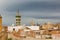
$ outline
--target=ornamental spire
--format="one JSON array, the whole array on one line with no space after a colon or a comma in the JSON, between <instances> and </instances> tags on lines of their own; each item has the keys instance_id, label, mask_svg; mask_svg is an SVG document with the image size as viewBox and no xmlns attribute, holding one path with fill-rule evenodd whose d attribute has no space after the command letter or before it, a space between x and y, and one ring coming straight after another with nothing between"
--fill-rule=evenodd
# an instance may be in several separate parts
<instances>
[{"instance_id":1,"label":"ornamental spire","mask_svg":"<svg viewBox=\"0 0 60 40\"><path fill-rule=\"evenodd\" d=\"M19 16L19 10L18 8L17 13L16 15Z\"/></svg>"}]
</instances>

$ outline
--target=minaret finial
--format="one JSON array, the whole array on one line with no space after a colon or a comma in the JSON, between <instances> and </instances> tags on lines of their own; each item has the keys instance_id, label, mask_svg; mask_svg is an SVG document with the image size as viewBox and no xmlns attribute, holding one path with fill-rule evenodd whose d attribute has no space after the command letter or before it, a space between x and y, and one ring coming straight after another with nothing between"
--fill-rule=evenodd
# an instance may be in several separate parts
<instances>
[{"instance_id":1,"label":"minaret finial","mask_svg":"<svg viewBox=\"0 0 60 40\"><path fill-rule=\"evenodd\" d=\"M19 7L17 12L19 13Z\"/></svg>"},{"instance_id":2,"label":"minaret finial","mask_svg":"<svg viewBox=\"0 0 60 40\"><path fill-rule=\"evenodd\" d=\"M1 15L0 13L0 17L3 17Z\"/></svg>"},{"instance_id":3,"label":"minaret finial","mask_svg":"<svg viewBox=\"0 0 60 40\"><path fill-rule=\"evenodd\" d=\"M17 9L17 14L15 15L19 15L19 9Z\"/></svg>"}]
</instances>

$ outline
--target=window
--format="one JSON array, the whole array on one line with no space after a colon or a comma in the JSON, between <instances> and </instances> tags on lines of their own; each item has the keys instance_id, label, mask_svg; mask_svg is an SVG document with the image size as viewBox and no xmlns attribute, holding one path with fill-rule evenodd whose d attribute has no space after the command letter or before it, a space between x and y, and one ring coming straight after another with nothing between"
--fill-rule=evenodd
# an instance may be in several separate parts
<instances>
[{"instance_id":1,"label":"window","mask_svg":"<svg viewBox=\"0 0 60 40\"><path fill-rule=\"evenodd\" d=\"M40 32L36 32L37 35L40 35Z\"/></svg>"}]
</instances>

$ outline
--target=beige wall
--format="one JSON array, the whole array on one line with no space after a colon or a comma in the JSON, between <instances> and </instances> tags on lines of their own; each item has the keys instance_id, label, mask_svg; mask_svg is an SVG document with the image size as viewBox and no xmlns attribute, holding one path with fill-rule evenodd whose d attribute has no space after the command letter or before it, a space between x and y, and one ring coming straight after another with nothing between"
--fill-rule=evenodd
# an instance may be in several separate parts
<instances>
[{"instance_id":1,"label":"beige wall","mask_svg":"<svg viewBox=\"0 0 60 40\"><path fill-rule=\"evenodd\" d=\"M1 34L0 40L7 40L8 36L8 34L6 33L1 33L0 36Z\"/></svg>"}]
</instances>

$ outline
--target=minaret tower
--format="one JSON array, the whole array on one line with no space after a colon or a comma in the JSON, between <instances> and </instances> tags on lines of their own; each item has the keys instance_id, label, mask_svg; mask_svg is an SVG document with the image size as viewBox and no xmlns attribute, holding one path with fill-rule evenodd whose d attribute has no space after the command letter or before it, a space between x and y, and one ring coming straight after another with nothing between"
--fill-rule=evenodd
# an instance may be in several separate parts
<instances>
[{"instance_id":1,"label":"minaret tower","mask_svg":"<svg viewBox=\"0 0 60 40\"><path fill-rule=\"evenodd\" d=\"M19 15L19 8L16 15L16 26L20 26L21 24L21 15Z\"/></svg>"},{"instance_id":2,"label":"minaret tower","mask_svg":"<svg viewBox=\"0 0 60 40\"><path fill-rule=\"evenodd\" d=\"M2 30L2 16L0 14L0 33Z\"/></svg>"},{"instance_id":3,"label":"minaret tower","mask_svg":"<svg viewBox=\"0 0 60 40\"><path fill-rule=\"evenodd\" d=\"M30 23L32 27L33 26L35 25L34 20L33 19Z\"/></svg>"}]
</instances>

